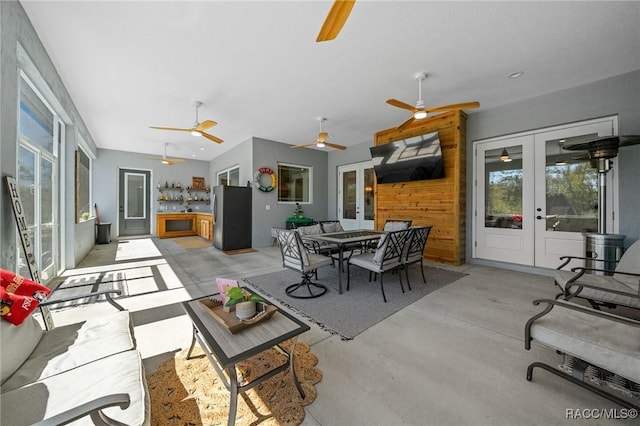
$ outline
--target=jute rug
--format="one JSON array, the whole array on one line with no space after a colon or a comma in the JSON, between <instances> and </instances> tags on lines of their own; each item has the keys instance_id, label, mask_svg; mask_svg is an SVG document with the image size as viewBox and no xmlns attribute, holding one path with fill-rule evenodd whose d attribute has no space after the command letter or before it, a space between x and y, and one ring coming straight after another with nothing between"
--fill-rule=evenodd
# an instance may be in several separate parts
<instances>
[{"instance_id":1,"label":"jute rug","mask_svg":"<svg viewBox=\"0 0 640 426\"><path fill-rule=\"evenodd\" d=\"M436 290L463 277L465 274L432 267L424 267L427 284L423 283L419 265L411 265L409 275L412 291L408 291L404 271L402 271L405 293L401 291L398 274L386 273L384 277L384 289L388 303L383 302L380 286L380 279L370 282L368 270L351 266L351 282L350 291L346 291L347 273L343 275L343 294L338 293L338 276L337 267L327 266L319 269L318 278L313 281L326 286L328 290L324 295L313 299L295 299L285 293L286 286L302 281L300 272L287 269L280 272L242 279L250 286L262 293L270 299L275 300L313 322L330 333L340 335L343 340L349 340L391 315Z\"/></svg>"},{"instance_id":2,"label":"jute rug","mask_svg":"<svg viewBox=\"0 0 640 426\"><path fill-rule=\"evenodd\" d=\"M190 236L186 237L173 238L172 241L184 248L187 249L208 248L213 246L213 242L204 238L197 236Z\"/></svg>"},{"instance_id":3,"label":"jute rug","mask_svg":"<svg viewBox=\"0 0 640 426\"><path fill-rule=\"evenodd\" d=\"M191 360L186 360L186 348L173 358L162 363L156 371L147 376L151 405L151 425L226 425L228 420L230 394L200 348L196 347ZM322 373L316 366L318 359L310 350L309 345L299 341L296 346L295 363L297 376L305 393L305 400L301 399L288 369L239 396L235 425L299 425L304 419L305 415L304 406L313 402L317 396L315 386L322 378ZM287 357L276 349L270 349L241 363L237 368L239 383L249 383L253 377L258 377L268 370L285 362ZM289 341L281 345L288 352L291 345Z\"/></svg>"}]
</instances>

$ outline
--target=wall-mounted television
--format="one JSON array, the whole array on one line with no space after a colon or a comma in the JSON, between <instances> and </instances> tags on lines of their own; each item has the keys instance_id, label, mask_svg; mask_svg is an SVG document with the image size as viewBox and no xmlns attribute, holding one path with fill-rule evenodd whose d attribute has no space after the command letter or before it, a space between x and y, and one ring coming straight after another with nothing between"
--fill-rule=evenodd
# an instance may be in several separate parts
<instances>
[{"instance_id":1,"label":"wall-mounted television","mask_svg":"<svg viewBox=\"0 0 640 426\"><path fill-rule=\"evenodd\" d=\"M376 146L370 148L373 163L378 184L444 178L444 167L438 131L407 139Z\"/></svg>"}]
</instances>

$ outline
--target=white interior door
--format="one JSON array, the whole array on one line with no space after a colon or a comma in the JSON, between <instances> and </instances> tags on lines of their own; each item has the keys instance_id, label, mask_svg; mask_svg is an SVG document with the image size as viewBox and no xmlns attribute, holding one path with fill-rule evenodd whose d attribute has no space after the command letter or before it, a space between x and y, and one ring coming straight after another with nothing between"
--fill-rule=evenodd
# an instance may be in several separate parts
<instances>
[{"instance_id":1,"label":"white interior door","mask_svg":"<svg viewBox=\"0 0 640 426\"><path fill-rule=\"evenodd\" d=\"M562 146L573 137L581 137L586 135L603 136L617 134L617 121L614 116L480 142L476 144L474 204L475 208L473 257L539 267L554 268L559 264L559 256L565 255L584 256L583 232L597 232L598 192L597 172L591 165L586 152L564 150ZM615 168L607 174L607 229L616 233L618 226L614 219L617 208L617 183Z\"/></svg>"},{"instance_id":2,"label":"white interior door","mask_svg":"<svg viewBox=\"0 0 640 426\"><path fill-rule=\"evenodd\" d=\"M338 167L338 217L344 229L374 229L374 172L373 165L371 161L343 166Z\"/></svg>"}]
</instances>

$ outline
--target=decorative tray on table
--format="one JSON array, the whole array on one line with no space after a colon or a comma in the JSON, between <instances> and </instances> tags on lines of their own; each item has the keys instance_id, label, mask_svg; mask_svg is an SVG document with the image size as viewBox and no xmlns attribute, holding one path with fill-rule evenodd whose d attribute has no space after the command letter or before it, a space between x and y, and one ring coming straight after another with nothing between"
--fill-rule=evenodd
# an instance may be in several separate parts
<instances>
[{"instance_id":1,"label":"decorative tray on table","mask_svg":"<svg viewBox=\"0 0 640 426\"><path fill-rule=\"evenodd\" d=\"M198 301L205 306L214 319L224 326L233 334L270 318L278 309L272 305L260 302L256 302L256 315L251 318L242 320L238 318L234 312L225 312L222 302L213 298L208 298Z\"/></svg>"}]
</instances>

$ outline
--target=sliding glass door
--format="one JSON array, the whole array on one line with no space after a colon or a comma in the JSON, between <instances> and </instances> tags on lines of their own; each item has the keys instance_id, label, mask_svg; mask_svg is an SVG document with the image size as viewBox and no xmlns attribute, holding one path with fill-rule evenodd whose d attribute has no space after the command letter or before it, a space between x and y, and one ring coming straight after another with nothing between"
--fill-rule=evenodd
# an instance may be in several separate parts
<instances>
[{"instance_id":1,"label":"sliding glass door","mask_svg":"<svg viewBox=\"0 0 640 426\"><path fill-rule=\"evenodd\" d=\"M20 96L18 174L17 179L28 228L34 249L34 253L43 283L50 281L56 274L60 266L59 189L58 153L64 137L64 125L42 99L25 78L21 79ZM29 271L20 244L18 244L19 273L29 277Z\"/></svg>"}]
</instances>

